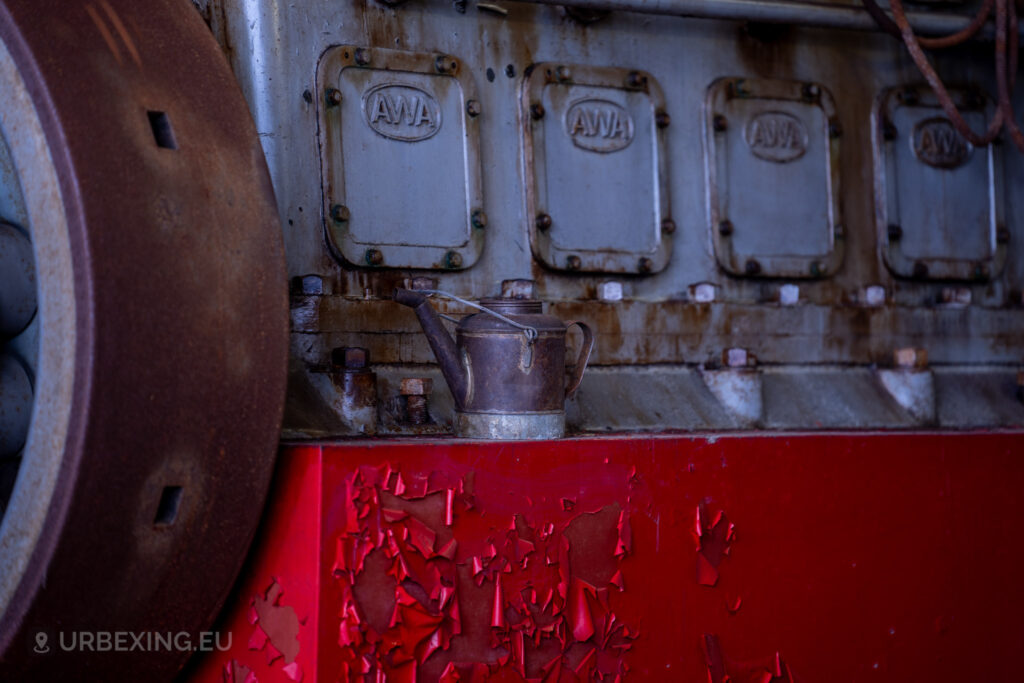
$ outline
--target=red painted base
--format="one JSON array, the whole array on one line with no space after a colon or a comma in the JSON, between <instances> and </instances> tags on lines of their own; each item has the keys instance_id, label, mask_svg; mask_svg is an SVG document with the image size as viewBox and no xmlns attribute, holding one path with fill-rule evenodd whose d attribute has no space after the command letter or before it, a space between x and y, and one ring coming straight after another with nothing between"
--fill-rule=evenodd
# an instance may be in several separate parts
<instances>
[{"instance_id":1,"label":"red painted base","mask_svg":"<svg viewBox=\"0 0 1024 683\"><path fill-rule=\"evenodd\" d=\"M1011 681L1022 677L1017 659L1024 643L1024 437L1022 433L941 434L936 433L587 438L537 443L382 440L284 448L263 528L220 630L233 636L230 651L205 655L192 674L195 681L594 681L968 681Z\"/></svg>"}]
</instances>

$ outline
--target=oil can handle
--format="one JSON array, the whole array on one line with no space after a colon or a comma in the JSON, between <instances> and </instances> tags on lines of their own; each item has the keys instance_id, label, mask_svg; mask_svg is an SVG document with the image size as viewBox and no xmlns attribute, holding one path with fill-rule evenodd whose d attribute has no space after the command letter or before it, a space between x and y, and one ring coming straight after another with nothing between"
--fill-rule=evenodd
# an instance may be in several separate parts
<instances>
[{"instance_id":1,"label":"oil can handle","mask_svg":"<svg viewBox=\"0 0 1024 683\"><path fill-rule=\"evenodd\" d=\"M583 344L567 389L565 397L567 401L574 396L580 385L590 357L594 344L594 336L590 327L584 323L579 321L574 321L567 324L567 332L569 327L575 325L579 327L583 335Z\"/></svg>"}]
</instances>

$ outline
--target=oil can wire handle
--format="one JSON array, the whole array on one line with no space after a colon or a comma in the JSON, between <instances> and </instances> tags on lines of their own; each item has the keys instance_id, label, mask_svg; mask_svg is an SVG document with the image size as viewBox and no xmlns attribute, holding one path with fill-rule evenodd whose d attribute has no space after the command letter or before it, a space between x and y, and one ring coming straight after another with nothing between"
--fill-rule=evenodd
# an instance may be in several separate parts
<instances>
[{"instance_id":1,"label":"oil can wire handle","mask_svg":"<svg viewBox=\"0 0 1024 683\"><path fill-rule=\"evenodd\" d=\"M583 335L583 343L565 395L566 400L571 399L576 393L581 383L594 346L594 336L590 327L584 323L579 321L574 321L567 324L567 330L574 325L579 327Z\"/></svg>"},{"instance_id":2,"label":"oil can wire handle","mask_svg":"<svg viewBox=\"0 0 1024 683\"><path fill-rule=\"evenodd\" d=\"M501 321L523 331L529 343L532 344L538 339L538 333L536 328L519 323L488 308L441 290L422 289L417 291L426 294L440 296L454 301L492 316Z\"/></svg>"}]
</instances>

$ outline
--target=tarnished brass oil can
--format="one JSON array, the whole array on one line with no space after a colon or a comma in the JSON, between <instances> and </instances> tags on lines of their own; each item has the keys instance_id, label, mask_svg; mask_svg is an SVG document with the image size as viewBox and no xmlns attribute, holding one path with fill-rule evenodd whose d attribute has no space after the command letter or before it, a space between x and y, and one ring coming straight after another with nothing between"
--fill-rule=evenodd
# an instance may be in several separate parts
<instances>
[{"instance_id":1,"label":"tarnished brass oil can","mask_svg":"<svg viewBox=\"0 0 1024 683\"><path fill-rule=\"evenodd\" d=\"M460 437L492 439L557 439L565 434L565 400L573 396L580 384L594 344L593 334L588 326L580 322L565 323L556 317L544 314L541 301L531 298L511 296L483 299L478 304L451 297L481 311L459 320L454 341L428 300L432 294L449 295L433 290L397 289L394 295L395 302L414 308L456 403L455 432ZM577 325L583 333L583 344L570 378L566 379L566 335L571 325Z\"/></svg>"}]
</instances>

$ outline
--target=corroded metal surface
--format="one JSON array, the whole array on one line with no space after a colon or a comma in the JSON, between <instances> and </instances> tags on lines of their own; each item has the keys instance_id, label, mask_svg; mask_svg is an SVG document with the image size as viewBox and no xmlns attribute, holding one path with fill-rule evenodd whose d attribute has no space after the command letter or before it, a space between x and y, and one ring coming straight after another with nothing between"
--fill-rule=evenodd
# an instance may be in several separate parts
<instances>
[{"instance_id":1,"label":"corroded metal surface","mask_svg":"<svg viewBox=\"0 0 1024 683\"><path fill-rule=\"evenodd\" d=\"M169 678L190 654L178 651L33 655L37 631L198 631L209 626L242 562L269 482L284 393L287 323L285 281L273 195L253 126L229 69L190 3L167 1L140 3L119 0L79 3L9 0L0 7L0 34L26 84L42 127L19 139L42 145L37 158L54 160L57 200L49 202L67 222L70 264L54 274L48 252L50 240L33 230L42 291L63 272L74 279L61 293L70 306L73 334L56 340L65 346L57 355L47 355L47 321L62 309L43 306L41 377L73 379L72 391L64 399L37 392L37 404L61 399L71 415L66 441L48 447L59 448L52 500L38 542L22 551L27 565L0 622L1 678L15 680ZM4 520L5 530L20 497L33 496L33 482L21 477ZM30 434L23 470L38 452Z\"/></svg>"}]
</instances>

